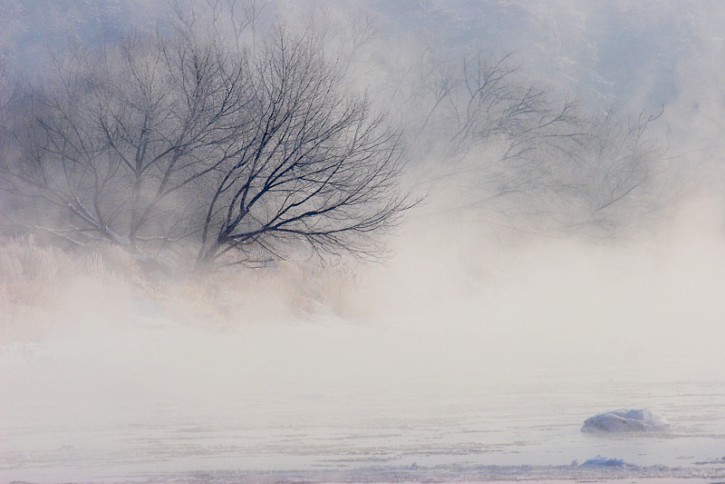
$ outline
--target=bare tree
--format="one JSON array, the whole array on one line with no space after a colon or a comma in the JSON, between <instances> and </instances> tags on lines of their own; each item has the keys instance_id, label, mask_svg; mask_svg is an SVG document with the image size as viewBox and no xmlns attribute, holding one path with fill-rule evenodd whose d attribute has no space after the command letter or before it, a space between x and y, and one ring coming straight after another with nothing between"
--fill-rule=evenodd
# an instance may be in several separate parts
<instances>
[{"instance_id":1,"label":"bare tree","mask_svg":"<svg viewBox=\"0 0 725 484\"><path fill-rule=\"evenodd\" d=\"M40 227L80 244L97 237L145 254L183 244L199 244L197 266L251 260L260 248L275 257L282 256L284 243L306 241L318 252L345 250L372 254L375 249L373 234L395 224L409 204L398 191L401 169L396 133L388 128L384 117L371 114L367 99L345 93L342 72L320 52L314 31L295 37L281 27L264 42L236 36L230 41L216 30L216 16L201 26L203 17L180 17L174 29L153 35L131 34L122 43L97 51L79 48L62 57L44 85L27 88L11 102L14 154L0 166L4 189L50 216L41 217L15 213L20 223L33 228ZM239 30L250 22L234 23Z\"/></svg>"},{"instance_id":2,"label":"bare tree","mask_svg":"<svg viewBox=\"0 0 725 484\"><path fill-rule=\"evenodd\" d=\"M238 115L244 105L237 88L243 81L240 67L232 63L213 45L202 45L188 35L179 34L175 38L130 36L120 45L99 53L77 49L65 57L45 86L27 92L17 99L16 111L26 113L24 121L16 124L15 138L23 152L14 167L5 169L6 178L12 180L19 195L33 197L58 208L67 208L73 215L72 235L99 236L115 243L136 247L139 237L185 237L197 229L184 226L178 215L169 217L168 210L178 210L179 204L163 208L163 202L210 171L223 157L223 145L230 143L238 131Z\"/></svg>"},{"instance_id":3,"label":"bare tree","mask_svg":"<svg viewBox=\"0 0 725 484\"><path fill-rule=\"evenodd\" d=\"M578 228L584 225L605 236L613 235L620 226L626 226L629 221L642 222L644 216L657 211L668 197L676 195L661 193L665 181L659 163L664 154L664 148L647 134L648 127L659 118L660 114L641 113L636 116L628 116L615 106L610 106L601 112L585 117L580 117L578 123L583 133L572 139L566 138L553 145L550 157L556 161L558 182L553 188L565 194L570 206L569 216L564 223L564 228Z\"/></svg>"},{"instance_id":4,"label":"bare tree","mask_svg":"<svg viewBox=\"0 0 725 484\"><path fill-rule=\"evenodd\" d=\"M434 185L449 181L465 192L460 210L470 208L480 212L494 211L515 226L525 229L583 230L590 226L607 234L638 212L654 209L652 191L657 177L654 167L660 154L658 147L646 134L648 127L658 116L639 115L632 118L613 108L597 109L558 97L552 89L524 76L519 66L512 63L510 55L492 57L479 52L459 58L429 50L414 71L420 73L408 81L416 85L407 100L407 118L410 128L407 149L415 156L434 161L427 168L429 180Z\"/></svg>"},{"instance_id":5,"label":"bare tree","mask_svg":"<svg viewBox=\"0 0 725 484\"><path fill-rule=\"evenodd\" d=\"M251 95L245 134L236 146L236 158L222 165L203 226L202 245L197 258L200 263L208 263L231 252L247 254L263 251L275 256L285 241L303 239L316 251L347 251L369 253L374 241L369 235L397 223L402 211L411 206L407 198L396 194L401 172L396 133L387 128L384 116L372 117L367 99L350 97L340 91L341 74L335 65L328 64L320 53L314 37L294 38L279 30L252 60Z\"/></svg>"}]
</instances>

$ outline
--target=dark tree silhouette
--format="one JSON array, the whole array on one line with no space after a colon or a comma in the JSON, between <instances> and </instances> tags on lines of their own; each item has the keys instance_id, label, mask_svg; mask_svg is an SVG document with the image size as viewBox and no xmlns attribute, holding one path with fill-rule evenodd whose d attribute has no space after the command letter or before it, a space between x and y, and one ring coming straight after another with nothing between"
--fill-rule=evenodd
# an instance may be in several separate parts
<instances>
[{"instance_id":1,"label":"dark tree silhouette","mask_svg":"<svg viewBox=\"0 0 725 484\"><path fill-rule=\"evenodd\" d=\"M264 257L281 257L291 245L304 241L318 253L345 251L368 255L378 253L377 233L396 224L410 203L399 187L401 168L396 132L389 128L384 116L372 114L367 98L345 91L344 77L335 60L327 60L313 30L296 35L278 27L261 39L241 35L249 21L232 24L236 35L231 41L223 34L215 11L212 20L181 14L173 28L152 35L130 34L123 42L97 50L78 47L63 54L43 83L19 87L9 103L8 129L12 143L0 167L4 192L22 201L23 208L5 216L17 224L45 230L78 244L100 238L144 255L182 246L197 245L197 267L244 262Z\"/></svg>"}]
</instances>

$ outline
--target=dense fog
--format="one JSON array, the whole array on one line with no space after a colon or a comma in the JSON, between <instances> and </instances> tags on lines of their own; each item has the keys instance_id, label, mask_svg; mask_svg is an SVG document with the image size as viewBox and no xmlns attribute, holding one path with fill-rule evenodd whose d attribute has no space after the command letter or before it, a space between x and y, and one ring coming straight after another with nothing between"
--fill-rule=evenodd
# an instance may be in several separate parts
<instances>
[{"instance_id":1,"label":"dense fog","mask_svg":"<svg viewBox=\"0 0 725 484\"><path fill-rule=\"evenodd\" d=\"M536 408L565 415L573 429L599 409L648 407L668 417L676 438L689 432L682 413L716 412L704 393L699 407L666 405L663 395L686 395L692 381L721 389L724 380L725 172L722 167L724 6L717 1L253 1L175 3L4 0L0 3L0 68L3 97L0 202L0 478L54 482L54 479L113 480L157 472L312 470L302 476L281 475L280 479L361 480L342 474L316 474L315 451L280 450L286 431L310 432L294 450L345 426L387 428L386 417L415 433L432 422L444 428L438 409L453 421L471 416L471 395L482 395L503 429L509 420L531 423ZM217 54L219 86L233 86L235 68L254 92L229 118L263 125L265 88L283 98L288 92L313 93L277 145L254 144L266 131L234 131L236 120L172 147L169 164L141 168L132 130L158 133L148 152L166 164L165 143L187 128L172 123L196 105L160 79L184 79L184 52ZM194 433L166 449L162 430L177 425L205 435L254 421L263 442L275 441L259 460L236 460L215 447L194 448ZM556 440L554 456L525 450L469 460L484 465L566 465L599 453L636 462L636 443L589 440L579 455ZM693 466L692 460L719 459L717 435L695 450L658 450L635 464ZM323 87L311 91L273 84L288 67L278 47L289 41L305 67L290 63L293 81ZM445 458L404 460L417 453L379 437L397 466L450 464ZM256 184L260 178L275 181L285 163L254 171L258 163L301 155L288 185ZM136 425L127 440L108 440L102 430ZM420 455L466 454L457 440ZM130 98L162 100L144 112ZM135 153L137 166L123 175L125 155ZM250 171L238 160L258 150ZM146 461L126 449L148 449ZM363 480L402 480L366 474ZM130 78L123 66L139 66Z\"/></svg>"}]
</instances>

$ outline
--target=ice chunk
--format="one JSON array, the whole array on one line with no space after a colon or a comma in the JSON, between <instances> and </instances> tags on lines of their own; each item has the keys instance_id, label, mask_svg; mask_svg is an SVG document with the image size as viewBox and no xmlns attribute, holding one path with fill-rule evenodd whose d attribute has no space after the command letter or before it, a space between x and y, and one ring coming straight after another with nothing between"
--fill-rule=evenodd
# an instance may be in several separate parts
<instances>
[{"instance_id":1,"label":"ice chunk","mask_svg":"<svg viewBox=\"0 0 725 484\"><path fill-rule=\"evenodd\" d=\"M587 460L581 464L581 466L590 467L626 467L624 466L632 467L632 464L625 463L623 459L608 458L598 455L594 457Z\"/></svg>"},{"instance_id":2,"label":"ice chunk","mask_svg":"<svg viewBox=\"0 0 725 484\"><path fill-rule=\"evenodd\" d=\"M646 409L621 409L610 412L598 414L585 420L584 424L581 430L584 432L660 432L669 430L669 423L663 418L653 413Z\"/></svg>"}]
</instances>

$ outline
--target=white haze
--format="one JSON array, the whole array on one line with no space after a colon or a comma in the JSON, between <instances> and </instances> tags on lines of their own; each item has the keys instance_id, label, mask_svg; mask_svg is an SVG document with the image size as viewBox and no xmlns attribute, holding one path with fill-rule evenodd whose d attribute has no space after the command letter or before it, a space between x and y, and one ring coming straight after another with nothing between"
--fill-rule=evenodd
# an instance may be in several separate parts
<instances>
[{"instance_id":1,"label":"white haze","mask_svg":"<svg viewBox=\"0 0 725 484\"><path fill-rule=\"evenodd\" d=\"M710 199L684 206L677 221L678 232L633 246L554 240L504 249L475 233L438 229L416 228L413 220L395 241L396 256L380 267L330 267L325 274L282 268L270 274L231 276L222 283L173 283L152 295L102 266L96 275L76 275L54 284L53 302L42 301L5 327L0 372L4 467L5 478L52 482L71 479L95 480L146 473L236 469L280 471L309 468L315 442L351 427L359 433L387 432L388 426L409 425L411 435L443 415L454 421L484 410L499 415L490 428L563 421L575 434L584 418L609 408L649 406L673 420L660 398L686 391L680 382L723 381L723 335L725 256ZM604 453L643 465L672 464L678 455L652 449L649 457L633 457L617 442L604 449L560 450L560 442L544 443L545 453L494 454L482 463L501 465L558 465ZM214 444L198 440L219 431L230 443L253 442L233 439L234 432L251 427L260 433L258 446L231 457L215 457ZM304 435L295 451L271 451L291 433ZM717 449L705 447L696 457L718 458ZM482 395L480 403L471 408L472 395ZM657 391L639 390L644 381ZM357 444L342 440L340 450ZM523 431L520 439L535 438Z\"/></svg>"},{"instance_id":2,"label":"white haze","mask_svg":"<svg viewBox=\"0 0 725 484\"><path fill-rule=\"evenodd\" d=\"M329 269L334 275L303 276L284 270L246 282L244 276L212 283L220 293L189 296L199 287L171 288L171 295L151 297L143 289L111 274L78 275L57 285L53 303L38 302L37 311L26 311L18 321L6 322L2 379L4 408L29 406L42 401L89 404L179 398L216 402L232 395L264 394L293 396L334 393L346 389L375 392L407 391L424 382L426 391L441 391L479 379L481 385L500 379L527 379L548 368L611 367L612 379L636 372L659 378L677 374L684 378L705 372L722 378L722 316L725 312L721 289L725 283L725 252L720 241L721 232L709 200L698 200L684 207L677 219L678 231L655 242L647 240L636 245L592 244L557 239L504 249L477 230L465 232L445 224L415 227L414 221L395 242L396 256L381 266Z\"/></svg>"},{"instance_id":3,"label":"white haze","mask_svg":"<svg viewBox=\"0 0 725 484\"><path fill-rule=\"evenodd\" d=\"M423 401L453 400L472 391L520 385L535 389L545 374L566 377L591 370L602 381L644 380L673 382L707 378L725 382L725 297L723 130L723 6L718 2L610 2L554 2L481 2L524 12L528 23L502 28L496 51L518 50L522 64L562 92L619 102L632 111L664 105L664 113L655 129L668 145L668 169L684 182L656 222L619 240L531 233L511 229L499 216L480 217L457 211L458 192L432 193L428 201L410 212L407 222L388 240L389 256L378 264L335 260L321 266L309 260L281 264L270 269L225 274L213 280L157 278L150 282L126 269L124 256L102 249L96 262L85 260L82 273L68 268L76 259L36 246L32 261L21 262L41 275L23 274L12 250L4 250L0 303L5 304L0 354L0 429L60 422L66 427L88 428L99 422L128 423L180 418L204 425L220 415L294 427L296 416L325 425L341 421L363 421L368 407L349 406L346 399L415 397ZM497 39L490 31L477 36L465 22L468 7L479 13L475 2L343 2L326 5L330 16L362 11L374 15L384 42L401 41L385 52L372 53L354 69L361 84L378 82L378 56L397 54L408 60L407 34L439 24L440 38L461 48ZM620 28L640 36L642 48L654 49L653 35L674 52L650 51L653 65L615 65L596 56L624 52L614 44ZM102 444L104 436L51 434L49 448L71 443L81 450ZM602 405L648 406L648 402L602 389ZM29 437L26 441L1 440L0 452L7 457L17 450L42 446ZM6 33L3 38L5 57L22 48L23 35ZM18 17L12 25L27 32L41 16ZM230 408L246 399L258 399L258 406ZM276 408L287 408L286 421L274 413ZM281 1L274 7L285 12L294 8ZM3 8L11 11L23 2L11 2ZM36 479L52 481L52 476L39 474ZM520 33L532 44L520 45ZM683 30L663 32L675 24ZM616 24L623 17L634 25ZM421 414L431 410L422 403Z\"/></svg>"}]
</instances>

